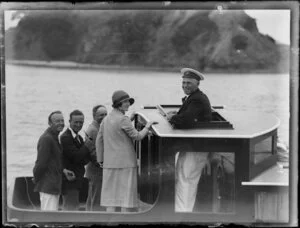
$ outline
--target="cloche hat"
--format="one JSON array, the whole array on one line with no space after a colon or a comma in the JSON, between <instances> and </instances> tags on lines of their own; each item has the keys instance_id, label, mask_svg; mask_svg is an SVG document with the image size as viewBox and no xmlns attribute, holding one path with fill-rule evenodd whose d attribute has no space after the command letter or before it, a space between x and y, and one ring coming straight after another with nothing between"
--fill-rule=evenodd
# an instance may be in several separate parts
<instances>
[{"instance_id":1,"label":"cloche hat","mask_svg":"<svg viewBox=\"0 0 300 228\"><path fill-rule=\"evenodd\" d=\"M134 102L134 99L129 96L125 91L121 90L118 90L113 93L112 98L113 105L116 105L126 100L129 100L131 106Z\"/></svg>"}]
</instances>

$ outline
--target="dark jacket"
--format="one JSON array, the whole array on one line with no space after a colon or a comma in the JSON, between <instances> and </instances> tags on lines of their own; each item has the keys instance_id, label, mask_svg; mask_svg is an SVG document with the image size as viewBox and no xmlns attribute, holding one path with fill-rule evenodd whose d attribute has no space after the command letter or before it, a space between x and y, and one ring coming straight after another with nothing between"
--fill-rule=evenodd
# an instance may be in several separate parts
<instances>
[{"instance_id":1,"label":"dark jacket","mask_svg":"<svg viewBox=\"0 0 300 228\"><path fill-rule=\"evenodd\" d=\"M194 127L196 122L210 121L212 119L211 106L208 98L203 92L198 89L190 95L186 100L183 100L183 103L177 114L172 117L170 121L171 124L176 128L182 128L180 129L188 128L192 128Z\"/></svg>"},{"instance_id":2,"label":"dark jacket","mask_svg":"<svg viewBox=\"0 0 300 228\"><path fill-rule=\"evenodd\" d=\"M62 177L62 168L63 170L62 162L62 149L59 143L58 138L58 132L53 132L49 127L42 135L39 139L37 146L37 159L35 165L33 169L33 174L35 182L34 192L42 192L50 194L54 194L57 195L61 193Z\"/></svg>"},{"instance_id":3,"label":"dark jacket","mask_svg":"<svg viewBox=\"0 0 300 228\"><path fill-rule=\"evenodd\" d=\"M68 181L64 176L63 179L63 185L62 192L65 193L65 190L70 189L74 189L74 188L79 190L82 187L83 183L83 179L85 171L85 167L84 166L91 160L90 156L90 152L88 148L84 145L84 141L80 135L80 139L81 143L78 142L78 140L74 139L70 130L71 129L67 129L60 137L60 141L62 146L63 152L63 162L64 168L65 168L74 172L76 177L77 178L73 181Z\"/></svg>"}]
</instances>

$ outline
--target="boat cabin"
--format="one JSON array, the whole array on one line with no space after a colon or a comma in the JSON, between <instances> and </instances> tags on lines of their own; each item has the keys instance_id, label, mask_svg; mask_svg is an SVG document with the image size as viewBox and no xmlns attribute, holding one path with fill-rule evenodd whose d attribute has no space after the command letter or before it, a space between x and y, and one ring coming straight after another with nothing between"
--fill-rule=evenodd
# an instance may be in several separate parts
<instances>
[{"instance_id":1,"label":"boat cabin","mask_svg":"<svg viewBox=\"0 0 300 228\"><path fill-rule=\"evenodd\" d=\"M156 106L147 106L138 111L134 123L138 130L142 129L148 121L156 121L147 137L135 144L138 162L138 189L140 200L140 210L127 213L99 211L90 212L84 211L84 206L87 195L87 188L81 192L82 211L70 211L44 212L37 210L39 203L38 193L32 191L33 187L29 177L16 179L9 194L8 200L9 218L13 220L22 221L49 222L53 221L60 222L76 221L95 224L111 222L120 223L155 222L182 223L201 223L206 224L219 222L230 223L288 222L288 169L277 166L277 132L280 121L275 116L259 112L253 112L225 110L219 107L213 107L213 120L208 123L201 123L193 129L175 129L166 119L166 112L178 110L179 105L160 105ZM199 180L196 201L192 212L179 212L175 210L175 170L179 152L191 152L198 153L209 152L209 161L206 165Z\"/></svg>"}]
</instances>

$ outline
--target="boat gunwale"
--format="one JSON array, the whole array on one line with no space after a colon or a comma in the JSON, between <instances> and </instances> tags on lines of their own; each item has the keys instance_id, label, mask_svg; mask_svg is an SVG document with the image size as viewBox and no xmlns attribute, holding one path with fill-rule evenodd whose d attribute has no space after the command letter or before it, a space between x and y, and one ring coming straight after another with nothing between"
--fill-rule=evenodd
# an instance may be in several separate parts
<instances>
[{"instance_id":1,"label":"boat gunwale","mask_svg":"<svg viewBox=\"0 0 300 228\"><path fill-rule=\"evenodd\" d=\"M123 213L117 212L97 211L85 211L80 210L76 211L56 210L58 211L45 210L43 211L39 209L34 209L22 208L18 207L13 204L13 196L17 178L25 178L27 177L32 178L32 176L18 176L12 178L14 179L10 182L9 187L7 193L7 207L8 209L23 213L25 212L44 213L53 213L51 214L60 213L73 213L80 214L84 213L91 214L102 214L123 215L127 215L125 214L132 215L142 215L140 214L148 213L156 207L160 197L161 191L161 189L159 189L157 197L155 201L151 207L147 209L142 211L132 212L121 212Z\"/></svg>"}]
</instances>

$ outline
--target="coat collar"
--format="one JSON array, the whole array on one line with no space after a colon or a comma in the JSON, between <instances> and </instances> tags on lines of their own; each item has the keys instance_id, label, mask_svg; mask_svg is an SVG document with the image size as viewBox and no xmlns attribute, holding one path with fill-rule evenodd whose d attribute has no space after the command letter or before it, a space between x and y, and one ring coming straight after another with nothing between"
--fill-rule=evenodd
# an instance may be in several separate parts
<instances>
[{"instance_id":1,"label":"coat collar","mask_svg":"<svg viewBox=\"0 0 300 228\"><path fill-rule=\"evenodd\" d=\"M75 135L77 134L70 128L68 128L67 131L69 131L69 134L72 135L73 141L74 141L76 146L79 147L80 147L83 142L84 142L81 136L80 135L80 134ZM78 138L75 137L78 136Z\"/></svg>"},{"instance_id":2,"label":"coat collar","mask_svg":"<svg viewBox=\"0 0 300 228\"><path fill-rule=\"evenodd\" d=\"M196 93L202 92L198 89L200 88L197 88L196 90L185 99L183 97L184 100L182 105L178 111L177 113L180 113L188 104L187 100L188 102L192 96L193 97Z\"/></svg>"},{"instance_id":3,"label":"coat collar","mask_svg":"<svg viewBox=\"0 0 300 228\"><path fill-rule=\"evenodd\" d=\"M186 101L195 94L201 91L199 89L198 87L194 92L189 95L186 96L182 98L182 102L184 103Z\"/></svg>"},{"instance_id":4,"label":"coat collar","mask_svg":"<svg viewBox=\"0 0 300 228\"><path fill-rule=\"evenodd\" d=\"M78 134L75 133L71 127L68 127L68 128L72 135L74 139L75 139L75 138Z\"/></svg>"},{"instance_id":5,"label":"coat collar","mask_svg":"<svg viewBox=\"0 0 300 228\"><path fill-rule=\"evenodd\" d=\"M124 116L125 114L118 110L119 109L114 108L111 112L113 114L121 115Z\"/></svg>"},{"instance_id":6,"label":"coat collar","mask_svg":"<svg viewBox=\"0 0 300 228\"><path fill-rule=\"evenodd\" d=\"M50 133L53 137L57 138L59 134L60 133L54 130L50 128L52 127L48 127L46 131L46 132Z\"/></svg>"}]
</instances>

